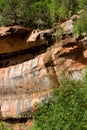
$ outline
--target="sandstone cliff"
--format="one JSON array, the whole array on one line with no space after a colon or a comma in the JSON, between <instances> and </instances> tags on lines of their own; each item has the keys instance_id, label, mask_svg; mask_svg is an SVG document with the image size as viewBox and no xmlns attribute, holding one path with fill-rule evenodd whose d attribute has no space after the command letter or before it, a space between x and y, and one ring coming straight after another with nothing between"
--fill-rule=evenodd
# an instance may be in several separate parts
<instances>
[{"instance_id":1,"label":"sandstone cliff","mask_svg":"<svg viewBox=\"0 0 87 130\"><path fill-rule=\"evenodd\" d=\"M65 71L67 76L71 77L77 80L82 77L81 76L84 70L87 66L87 37L85 36L79 36L77 39L72 37L71 32L72 27L70 28L66 27L66 29L65 29L63 24L60 26L63 27L66 31L63 36L62 39L57 42L56 42L52 39L52 35L54 31L53 29L46 30L42 31L39 31L21 27L16 26L10 27L0 28L0 117L3 118L14 117L18 117L22 114L28 112L32 112L35 102L40 103L42 99L47 99L50 94L52 86L59 87L59 79L62 71ZM70 20L71 24L73 23ZM69 31L69 33L66 32Z\"/></svg>"}]
</instances>

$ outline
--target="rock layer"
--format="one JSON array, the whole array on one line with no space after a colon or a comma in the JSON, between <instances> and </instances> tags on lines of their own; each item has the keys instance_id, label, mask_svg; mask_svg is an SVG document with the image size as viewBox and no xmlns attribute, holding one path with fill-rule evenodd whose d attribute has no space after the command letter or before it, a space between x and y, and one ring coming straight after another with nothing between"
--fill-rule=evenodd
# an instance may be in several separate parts
<instances>
[{"instance_id":1,"label":"rock layer","mask_svg":"<svg viewBox=\"0 0 87 130\"><path fill-rule=\"evenodd\" d=\"M18 51L28 49L34 47L39 46L46 43L47 42L49 41L45 38L47 37L51 38L50 37L53 32L53 29L52 29L41 31L34 30L34 31L31 29L18 26L13 26L11 27L4 27L0 28L0 54L9 53Z\"/></svg>"},{"instance_id":2,"label":"rock layer","mask_svg":"<svg viewBox=\"0 0 87 130\"><path fill-rule=\"evenodd\" d=\"M87 67L87 51L86 36L77 38L79 39L72 38L72 36L68 34L68 37L65 37L61 40L53 44L53 42L51 38L52 36L53 30L51 30L35 32L37 34L31 34L32 30L18 27L10 27L6 30L5 28L0 34L0 43L0 52L1 62L7 61L11 62L7 65L1 66L0 73L0 114L1 118L15 117L19 117L22 114L28 112L32 113L33 108L35 103L40 103L43 99L47 99L50 94L51 90L51 89L54 85L57 89L59 86L59 82L60 76L62 71L65 71L66 75L73 78L77 80L80 79L84 69ZM10 46L10 41L14 42L12 47L12 43ZM27 53L26 53L22 51L28 49ZM41 47L36 49L36 45L37 46ZM2 49L2 45L4 45L4 49ZM12 61L13 59L14 63L12 65ZM33 48L33 50L29 50L31 48ZM17 29L17 31L13 31ZM16 51L16 55L14 55L15 53ZM18 34L19 32L20 36ZM28 33L23 33L26 32ZM16 43L15 41L16 38ZM33 54L32 51L34 52Z\"/></svg>"}]
</instances>

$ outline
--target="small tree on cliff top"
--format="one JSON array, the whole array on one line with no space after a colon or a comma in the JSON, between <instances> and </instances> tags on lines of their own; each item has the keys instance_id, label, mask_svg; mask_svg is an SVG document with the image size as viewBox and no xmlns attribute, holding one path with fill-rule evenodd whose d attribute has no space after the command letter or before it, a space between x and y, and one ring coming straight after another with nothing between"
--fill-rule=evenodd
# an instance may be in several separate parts
<instances>
[{"instance_id":1,"label":"small tree on cliff top","mask_svg":"<svg viewBox=\"0 0 87 130\"><path fill-rule=\"evenodd\" d=\"M17 24L17 22L19 15L20 11L19 10L19 0L1 0L0 3L0 12L2 17L1 18L1 24L4 25L4 24L7 25L13 24Z\"/></svg>"}]
</instances>

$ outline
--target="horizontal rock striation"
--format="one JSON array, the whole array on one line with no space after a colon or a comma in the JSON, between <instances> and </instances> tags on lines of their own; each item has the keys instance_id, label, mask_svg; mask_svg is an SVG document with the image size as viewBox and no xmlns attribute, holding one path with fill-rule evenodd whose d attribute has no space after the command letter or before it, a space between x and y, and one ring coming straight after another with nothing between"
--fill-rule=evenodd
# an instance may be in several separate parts
<instances>
[{"instance_id":1,"label":"horizontal rock striation","mask_svg":"<svg viewBox=\"0 0 87 130\"><path fill-rule=\"evenodd\" d=\"M81 36L76 39L71 37L71 32L67 34L69 36L67 37L63 37L61 41L55 42L53 41L52 36L54 30L50 29L51 30L37 31L33 31L30 29L26 29L22 27L18 27L13 26L15 27L9 27L2 29L0 29L1 30L0 35L0 59L1 57L0 64L0 113L0 117L3 118L10 118L8 117L15 118L20 117L25 113L30 112L28 113L32 113L35 102L39 103L44 99L48 100L47 99L50 95L53 85L57 88L59 87L59 81L62 71L64 71L67 76L71 77L76 80L77 80L81 79L82 75L82 74L87 66L87 41L85 36Z\"/></svg>"}]
</instances>

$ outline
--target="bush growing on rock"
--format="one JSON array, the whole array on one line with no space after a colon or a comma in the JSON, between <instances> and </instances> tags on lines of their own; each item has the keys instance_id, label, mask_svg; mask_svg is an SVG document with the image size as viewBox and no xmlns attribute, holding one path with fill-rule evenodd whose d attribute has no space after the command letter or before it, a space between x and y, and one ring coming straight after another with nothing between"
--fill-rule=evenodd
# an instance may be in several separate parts
<instances>
[{"instance_id":1,"label":"bush growing on rock","mask_svg":"<svg viewBox=\"0 0 87 130\"><path fill-rule=\"evenodd\" d=\"M55 90L54 89L53 95L53 99L49 99L49 100L48 104L44 103L42 103L38 110L34 115L35 125L32 129L33 130L86 130L87 128L87 77L84 78L83 81L75 81L67 79L64 75L62 79L60 82L60 87L59 91Z\"/></svg>"}]
</instances>

